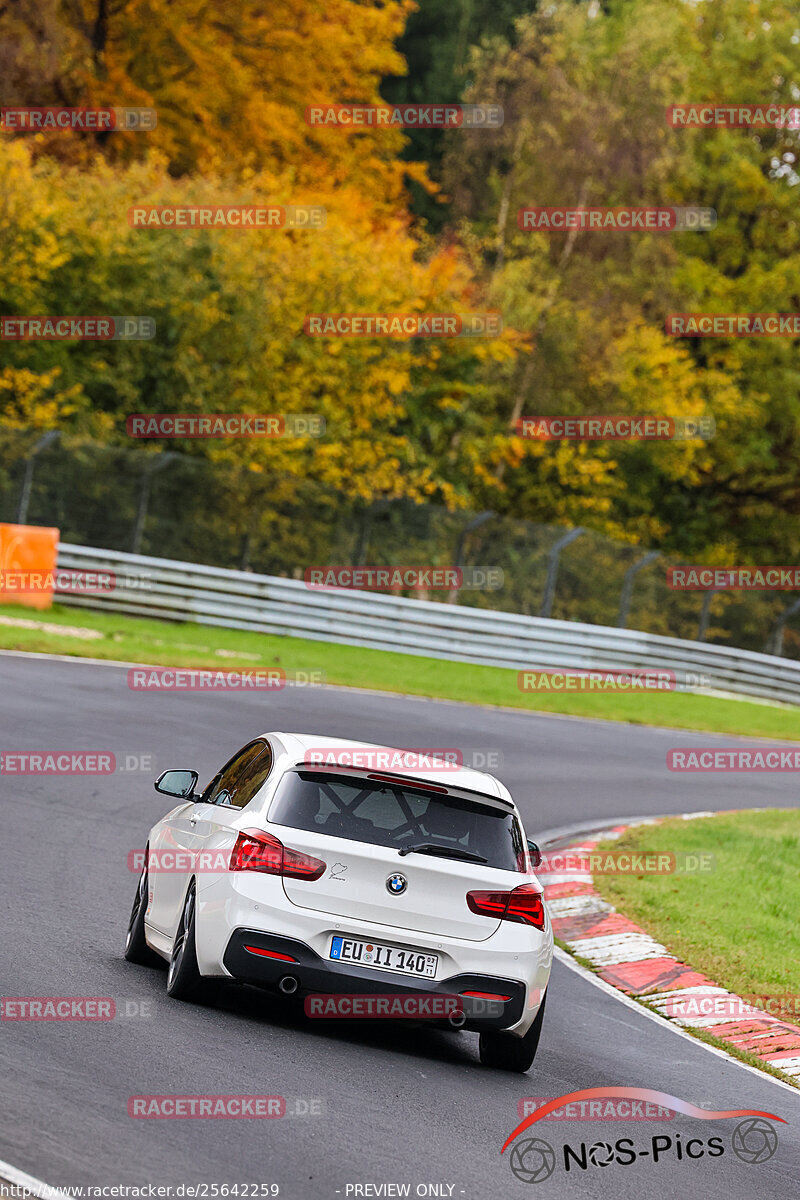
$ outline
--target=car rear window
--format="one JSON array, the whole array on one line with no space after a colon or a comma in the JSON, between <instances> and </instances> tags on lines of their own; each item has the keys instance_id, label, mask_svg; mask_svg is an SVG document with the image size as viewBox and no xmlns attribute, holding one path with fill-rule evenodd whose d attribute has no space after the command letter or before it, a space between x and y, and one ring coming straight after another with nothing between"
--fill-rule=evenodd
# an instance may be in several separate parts
<instances>
[{"instance_id":1,"label":"car rear window","mask_svg":"<svg viewBox=\"0 0 800 1200\"><path fill-rule=\"evenodd\" d=\"M299 769L287 772L279 784L269 815L270 823L396 849L425 843L479 855L487 860L486 865L515 872L526 870L526 855L519 822L513 814L452 792L445 796L396 783L383 782L314 770Z\"/></svg>"}]
</instances>

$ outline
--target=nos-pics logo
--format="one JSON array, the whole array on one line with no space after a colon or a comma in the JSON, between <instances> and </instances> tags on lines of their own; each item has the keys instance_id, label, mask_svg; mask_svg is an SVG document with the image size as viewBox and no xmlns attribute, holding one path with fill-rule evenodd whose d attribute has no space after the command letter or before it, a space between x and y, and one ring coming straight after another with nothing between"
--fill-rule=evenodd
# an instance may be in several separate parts
<instances>
[{"instance_id":1,"label":"nos-pics logo","mask_svg":"<svg viewBox=\"0 0 800 1200\"><path fill-rule=\"evenodd\" d=\"M593 1088L567 1094L546 1103L529 1115L512 1133L503 1145L501 1154L514 1142L509 1159L511 1169L516 1178L525 1183L539 1183L549 1178L561 1164L566 1173L613 1166L629 1166L639 1160L656 1164L664 1161L687 1162L720 1157L726 1153L726 1137L720 1136L683 1138L679 1135L656 1135L638 1144L632 1138L624 1137L611 1142L600 1140L593 1143L581 1142L576 1145L565 1143L557 1150L537 1133L527 1137L519 1137L550 1112L572 1102L593 1098L612 1097L644 1100L701 1120L741 1118L730 1137L730 1149L741 1162L751 1165L765 1162L773 1156L778 1146L777 1132L769 1120L786 1122L775 1114L753 1110L705 1110L671 1095L650 1089L630 1088Z\"/></svg>"}]
</instances>

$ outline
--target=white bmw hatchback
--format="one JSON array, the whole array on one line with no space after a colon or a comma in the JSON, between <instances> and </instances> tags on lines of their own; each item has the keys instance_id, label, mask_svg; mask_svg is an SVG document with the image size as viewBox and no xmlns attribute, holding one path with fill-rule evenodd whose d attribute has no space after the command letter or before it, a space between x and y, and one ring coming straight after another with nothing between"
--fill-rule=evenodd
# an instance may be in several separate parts
<instances>
[{"instance_id":1,"label":"white bmw hatchback","mask_svg":"<svg viewBox=\"0 0 800 1200\"><path fill-rule=\"evenodd\" d=\"M438 760L415 760L420 769L396 771L395 761L408 762L409 752L316 736L269 732L251 741L228 761L199 795L196 771L165 771L155 789L180 801L150 832L128 930L125 955L130 962L152 963L154 952L168 962L167 991L176 998L199 1001L207 978L228 978L288 994L340 996L457 996L460 1005L450 1024L480 1031L480 1057L487 1066L527 1071L539 1045L554 939L535 870L539 849L525 838L520 816L507 789L493 776Z\"/></svg>"}]
</instances>

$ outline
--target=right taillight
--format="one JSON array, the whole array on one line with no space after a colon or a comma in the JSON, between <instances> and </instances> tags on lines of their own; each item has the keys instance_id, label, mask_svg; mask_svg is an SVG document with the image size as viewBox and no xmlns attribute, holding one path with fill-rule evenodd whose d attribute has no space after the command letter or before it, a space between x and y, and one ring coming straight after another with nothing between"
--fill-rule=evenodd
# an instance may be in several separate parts
<instances>
[{"instance_id":1,"label":"right taillight","mask_svg":"<svg viewBox=\"0 0 800 1200\"><path fill-rule=\"evenodd\" d=\"M232 852L229 869L233 871L252 871L309 880L319 879L326 869L326 863L318 858L284 846L278 838L264 831L253 829L247 829L240 832Z\"/></svg>"},{"instance_id":2,"label":"right taillight","mask_svg":"<svg viewBox=\"0 0 800 1200\"><path fill-rule=\"evenodd\" d=\"M542 893L531 884L523 884L509 892L485 891L473 891L466 894L467 906L476 914L533 926L539 929L544 929L545 921L545 913Z\"/></svg>"}]
</instances>

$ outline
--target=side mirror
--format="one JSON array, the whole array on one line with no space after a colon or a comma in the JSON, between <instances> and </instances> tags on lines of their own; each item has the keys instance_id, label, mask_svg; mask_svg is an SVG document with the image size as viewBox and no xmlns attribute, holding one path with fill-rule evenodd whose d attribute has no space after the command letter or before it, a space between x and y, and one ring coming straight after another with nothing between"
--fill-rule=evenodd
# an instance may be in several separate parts
<instances>
[{"instance_id":1,"label":"side mirror","mask_svg":"<svg viewBox=\"0 0 800 1200\"><path fill-rule=\"evenodd\" d=\"M167 770L161 774L154 784L155 790L166 795L182 799L193 799L195 787L199 779L198 773L191 770Z\"/></svg>"},{"instance_id":2,"label":"side mirror","mask_svg":"<svg viewBox=\"0 0 800 1200\"><path fill-rule=\"evenodd\" d=\"M528 840L527 845L531 858L533 867L536 868L541 864L542 858L541 851L537 843Z\"/></svg>"}]
</instances>

